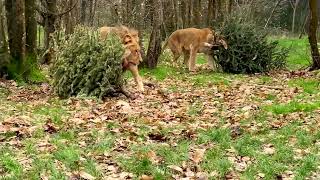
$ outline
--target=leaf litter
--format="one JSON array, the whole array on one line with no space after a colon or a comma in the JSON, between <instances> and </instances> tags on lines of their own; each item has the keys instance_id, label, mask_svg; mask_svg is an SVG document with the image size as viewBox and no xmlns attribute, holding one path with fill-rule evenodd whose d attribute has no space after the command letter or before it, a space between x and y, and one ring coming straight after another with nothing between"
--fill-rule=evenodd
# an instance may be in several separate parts
<instances>
[{"instance_id":1,"label":"leaf litter","mask_svg":"<svg viewBox=\"0 0 320 180\"><path fill-rule=\"evenodd\" d=\"M146 87L146 93L132 100L121 97L106 98L103 102L90 99L76 98L70 98L61 104L68 111L68 115L62 120L62 124L57 125L48 117L40 123L32 122L36 116L32 114L32 108L44 105L52 105L52 101L55 97L51 91L51 87L47 84L42 84L36 87L18 87L14 81L1 80L0 88L7 90L9 95L0 103L7 108L7 114L0 119L0 141L1 145L8 144L14 147L23 147L21 141L31 138L37 129L43 129L46 138L35 141L39 153L51 153L57 151L57 146L52 143L55 134L75 128L78 132L76 137L80 147L85 148L92 143L88 136L92 134L92 129L102 133L109 132L116 137L110 149L102 153L91 152L87 153L86 158L91 157L96 161L103 174L104 179L132 179L138 175L128 171L117 161L117 157L125 154L129 157L135 155L131 147L135 145L142 146L166 144L170 147L175 145L178 140L187 140L191 142L189 149L189 159L181 164L170 164L166 166L172 173L170 178L177 179L207 179L222 176L218 172L205 170L201 167L206 153L211 149L216 147L216 143L210 142L207 147L196 143L200 131L207 131L213 128L229 128L234 142L245 134L258 133L262 128L267 128L271 131L276 131L286 126L297 119L309 119L301 125L308 129L312 126L320 127L318 110L312 115L305 112L292 112L287 115L266 113L267 127L254 119L260 114L261 108L274 104L273 100L269 100L267 96L274 95L278 103L289 103L303 91L296 87L289 87L288 82L293 78L314 78L308 73L295 74L285 73L283 74L271 74L272 81L270 85L260 84L259 75L253 76L245 76L245 80L239 79L232 80L229 85L221 84L208 84L208 86L196 86L188 80L182 80L175 78L168 78L160 82L154 87ZM229 179L239 179L242 173L251 165L257 163L253 157L239 155L236 150L225 150L225 155L232 166L222 178ZM94 179L98 178L86 171L72 171L56 160L55 166L62 170L68 177L80 177L84 179ZM161 165L166 161L156 151L150 150L145 154L155 167ZM276 153L275 145L266 143L261 146L261 153L271 156ZM301 159L309 150L294 148L295 158ZM294 177L295 173L289 170L280 175L282 179L289 179ZM12 111L18 103L23 103L27 108L22 111L27 115L23 115L18 110ZM20 153L20 162L24 162L26 158L23 148L13 150ZM155 179L151 174L139 175L139 179ZM173 92L169 88L177 85L177 90ZM241 124L245 120L251 120L251 124ZM265 174L261 173L256 176L263 179ZM141 126L145 128L147 132L142 132ZM43 174L43 179L51 175ZM226 120L220 125L221 119ZM6 135L12 133L11 138ZM31 167L23 169L27 171ZM108 127L111 122L113 126Z\"/></svg>"}]
</instances>

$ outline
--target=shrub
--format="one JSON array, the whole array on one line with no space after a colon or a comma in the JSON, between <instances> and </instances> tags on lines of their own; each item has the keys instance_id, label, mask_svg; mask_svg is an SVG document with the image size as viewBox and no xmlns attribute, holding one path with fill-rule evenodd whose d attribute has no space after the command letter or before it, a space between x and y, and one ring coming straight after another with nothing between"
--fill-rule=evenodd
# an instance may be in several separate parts
<instances>
[{"instance_id":1,"label":"shrub","mask_svg":"<svg viewBox=\"0 0 320 180\"><path fill-rule=\"evenodd\" d=\"M225 38L228 44L228 49L226 50L220 47L218 52L214 52L217 57L217 62L222 68L223 72L234 73L258 73L267 72L275 69L284 68L286 64L286 58L288 53L288 49L280 48L277 41L269 41L267 38L267 33L262 30L257 28L254 24L248 22L244 22L240 19L235 18L233 19L230 18L221 29L221 33Z\"/></svg>"},{"instance_id":2,"label":"shrub","mask_svg":"<svg viewBox=\"0 0 320 180\"><path fill-rule=\"evenodd\" d=\"M123 52L123 47L118 37L114 35L110 35L105 41L100 40L98 32L92 30L84 27L77 27L74 33L68 37L65 41L59 43L59 47L57 47L55 61L50 69L54 78L53 83L55 92L61 97L67 98L66 97L83 94L90 96L94 96L101 98L117 91L121 88L124 82L121 63L121 59Z\"/></svg>"}]
</instances>

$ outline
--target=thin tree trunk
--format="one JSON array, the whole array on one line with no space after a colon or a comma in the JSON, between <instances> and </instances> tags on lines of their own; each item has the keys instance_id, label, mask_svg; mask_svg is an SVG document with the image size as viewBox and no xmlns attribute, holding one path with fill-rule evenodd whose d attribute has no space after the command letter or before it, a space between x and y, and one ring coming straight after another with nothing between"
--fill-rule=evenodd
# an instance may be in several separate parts
<instances>
[{"instance_id":1,"label":"thin tree trunk","mask_svg":"<svg viewBox=\"0 0 320 180\"><path fill-rule=\"evenodd\" d=\"M315 70L320 69L320 57L317 44L317 29L318 25L317 8L317 0L309 0L310 16L309 33L308 37L311 49L311 53L313 61L313 63L310 69L311 70Z\"/></svg>"},{"instance_id":2,"label":"thin tree trunk","mask_svg":"<svg viewBox=\"0 0 320 180\"><path fill-rule=\"evenodd\" d=\"M295 0L295 2L293 5L290 0L290 2L292 6L293 10L292 21L292 33L296 32L295 31L295 27L296 15L296 11L300 0Z\"/></svg>"},{"instance_id":3,"label":"thin tree trunk","mask_svg":"<svg viewBox=\"0 0 320 180\"><path fill-rule=\"evenodd\" d=\"M73 27L74 23L72 21L72 12L67 13L64 17L65 26L66 30L65 28L65 32L68 36L68 34L72 34L73 33L74 25ZM69 7L70 6L73 4L73 0L68 0Z\"/></svg>"},{"instance_id":4,"label":"thin tree trunk","mask_svg":"<svg viewBox=\"0 0 320 180\"><path fill-rule=\"evenodd\" d=\"M93 0L89 0L89 8L88 6L89 10L88 20L87 24L91 26L92 26L93 22L92 24L93 20L92 17L93 17L92 13L93 15Z\"/></svg>"},{"instance_id":5,"label":"thin tree trunk","mask_svg":"<svg viewBox=\"0 0 320 180\"><path fill-rule=\"evenodd\" d=\"M80 14L81 12L80 16L80 20L81 24L85 24L86 18L86 14L87 0L82 0L81 3L81 10Z\"/></svg>"},{"instance_id":6,"label":"thin tree trunk","mask_svg":"<svg viewBox=\"0 0 320 180\"><path fill-rule=\"evenodd\" d=\"M118 7L117 2L113 2L113 3L110 8L111 8L111 16L112 14L111 20L112 20L111 24L120 24L122 22L121 19L120 14L119 16L119 11Z\"/></svg>"},{"instance_id":7,"label":"thin tree trunk","mask_svg":"<svg viewBox=\"0 0 320 180\"><path fill-rule=\"evenodd\" d=\"M92 14L92 18L91 16L92 22L90 23L93 23L89 25L93 26L94 24L94 19L96 12L96 8L98 1L99 0L94 0L93 4L93 8L92 12L93 10Z\"/></svg>"},{"instance_id":8,"label":"thin tree trunk","mask_svg":"<svg viewBox=\"0 0 320 180\"><path fill-rule=\"evenodd\" d=\"M207 16L206 20L207 20L206 22L207 26L210 26L211 23L209 22L213 21L214 15L215 14L214 11L214 4L215 4L214 0L208 0L208 8L207 6L208 12Z\"/></svg>"},{"instance_id":9,"label":"thin tree trunk","mask_svg":"<svg viewBox=\"0 0 320 180\"><path fill-rule=\"evenodd\" d=\"M215 15L217 16L215 17L219 22L221 19L222 5L221 1L223 0L217 0L216 3L216 10L215 8L216 12L215 10L216 14Z\"/></svg>"},{"instance_id":10,"label":"thin tree trunk","mask_svg":"<svg viewBox=\"0 0 320 180\"><path fill-rule=\"evenodd\" d=\"M7 53L8 51L8 46L6 38L5 23L5 13L3 11L3 7L4 7L2 3L2 1L0 1L0 52L5 53L3 52Z\"/></svg>"},{"instance_id":11,"label":"thin tree trunk","mask_svg":"<svg viewBox=\"0 0 320 180\"><path fill-rule=\"evenodd\" d=\"M179 28L183 27L183 25L182 20L180 15L179 17L179 1L177 0L176 1L172 1L174 8L175 15L174 13L176 27L174 28L177 29L181 29Z\"/></svg>"},{"instance_id":12,"label":"thin tree trunk","mask_svg":"<svg viewBox=\"0 0 320 180\"><path fill-rule=\"evenodd\" d=\"M5 25L4 19L3 6L2 1L0 1L0 77L4 74L6 73L4 68L8 65L9 61L8 52L8 47L6 38Z\"/></svg>"},{"instance_id":13,"label":"thin tree trunk","mask_svg":"<svg viewBox=\"0 0 320 180\"><path fill-rule=\"evenodd\" d=\"M219 11L218 8L219 4L218 1L220 0L214 0L213 4L214 2L213 7L214 5L214 12L213 16L214 14L214 18L217 22L218 17L219 13L218 15Z\"/></svg>"},{"instance_id":14,"label":"thin tree trunk","mask_svg":"<svg viewBox=\"0 0 320 180\"><path fill-rule=\"evenodd\" d=\"M299 38L300 40L302 38L303 34L307 33L306 32L306 28L305 30L306 26L309 16L309 14L307 13L304 20L303 24L300 31Z\"/></svg>"},{"instance_id":15,"label":"thin tree trunk","mask_svg":"<svg viewBox=\"0 0 320 180\"><path fill-rule=\"evenodd\" d=\"M267 20L266 25L265 23L264 30L268 25L268 24L272 17L275 11L279 4L280 4L281 0L278 0L273 8L271 13L268 19Z\"/></svg>"},{"instance_id":16,"label":"thin tree trunk","mask_svg":"<svg viewBox=\"0 0 320 180\"><path fill-rule=\"evenodd\" d=\"M46 14L45 19L45 24L44 28L45 32L45 49L48 49L50 45L51 39L51 33L52 35L55 31L55 24L56 18L57 18L55 14L51 14L52 13L56 13L57 11L57 0L49 0L51 1L47 1L47 7L46 7L50 13L50 14Z\"/></svg>"},{"instance_id":17,"label":"thin tree trunk","mask_svg":"<svg viewBox=\"0 0 320 180\"><path fill-rule=\"evenodd\" d=\"M16 67L17 72L14 73L22 74L23 68L23 64L25 57L25 40L24 36L25 32L25 19L24 15L25 9L25 1L23 0L6 0L5 5L7 13L7 20L8 36L10 52L11 57L13 58L11 64L15 65Z\"/></svg>"},{"instance_id":18,"label":"thin tree trunk","mask_svg":"<svg viewBox=\"0 0 320 180\"><path fill-rule=\"evenodd\" d=\"M188 27L194 26L193 25L193 20L192 22L193 17L192 19L193 15L193 2L192 4L193 0L189 0L188 5Z\"/></svg>"},{"instance_id":19,"label":"thin tree trunk","mask_svg":"<svg viewBox=\"0 0 320 180\"><path fill-rule=\"evenodd\" d=\"M185 0L183 0L181 1L180 12L180 17L182 17L182 24L183 28L186 28L187 26L187 4Z\"/></svg>"},{"instance_id":20,"label":"thin tree trunk","mask_svg":"<svg viewBox=\"0 0 320 180\"><path fill-rule=\"evenodd\" d=\"M232 9L233 5L233 0L229 0L228 5L228 14L231 14Z\"/></svg>"},{"instance_id":21,"label":"thin tree trunk","mask_svg":"<svg viewBox=\"0 0 320 180\"><path fill-rule=\"evenodd\" d=\"M161 51L161 32L160 30L162 22L162 9L161 0L153 0L153 6L155 10L154 12L153 21L153 26L151 36L146 58L147 58L147 62L148 68L156 68Z\"/></svg>"},{"instance_id":22,"label":"thin tree trunk","mask_svg":"<svg viewBox=\"0 0 320 180\"><path fill-rule=\"evenodd\" d=\"M36 1L34 0L26 0L25 3L25 12L26 36L26 56L33 59L36 59L36 45L37 31L36 12Z\"/></svg>"},{"instance_id":23,"label":"thin tree trunk","mask_svg":"<svg viewBox=\"0 0 320 180\"><path fill-rule=\"evenodd\" d=\"M201 21L200 17L201 7L201 1L199 0L194 0L193 11L193 25L194 25L199 28L200 26Z\"/></svg>"}]
</instances>

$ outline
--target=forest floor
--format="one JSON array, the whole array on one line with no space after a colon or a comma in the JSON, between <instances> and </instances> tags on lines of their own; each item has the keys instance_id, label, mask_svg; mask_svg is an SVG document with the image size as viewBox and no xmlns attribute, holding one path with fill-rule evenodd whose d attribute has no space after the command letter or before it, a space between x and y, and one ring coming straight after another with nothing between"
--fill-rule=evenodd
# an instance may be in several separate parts
<instances>
[{"instance_id":1,"label":"forest floor","mask_svg":"<svg viewBox=\"0 0 320 180\"><path fill-rule=\"evenodd\" d=\"M267 75L236 75L210 72L200 69L197 74L191 75L184 69L171 67L162 64L155 70L141 70L145 81L152 82L155 86L147 87L144 94L136 93L137 98L133 100L122 97L107 98L103 101L86 97L76 97L63 100L56 97L47 83L19 86L14 81L0 80L0 179L140 179L146 180L153 179L313 179L320 179L320 87L319 82L320 72L307 72L303 70L275 72ZM284 46L294 45L288 60L290 69L296 69L308 64L304 40L291 40L285 39L280 42ZM130 77L128 85L130 91L134 92L135 85ZM198 66L202 68L204 60L200 57ZM303 48L298 47L300 42Z\"/></svg>"}]
</instances>

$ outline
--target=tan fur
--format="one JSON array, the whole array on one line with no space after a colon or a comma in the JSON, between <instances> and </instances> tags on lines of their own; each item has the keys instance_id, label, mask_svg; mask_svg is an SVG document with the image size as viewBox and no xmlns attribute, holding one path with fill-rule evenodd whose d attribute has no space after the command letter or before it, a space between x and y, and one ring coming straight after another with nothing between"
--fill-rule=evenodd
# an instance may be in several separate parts
<instances>
[{"instance_id":1,"label":"tan fur","mask_svg":"<svg viewBox=\"0 0 320 180\"><path fill-rule=\"evenodd\" d=\"M116 33L122 40L125 40L126 39L126 35L130 34L131 38L132 36L139 44L139 40L138 31L132 28L129 28L125 26L121 25L122 26L110 27L104 26L99 29L101 38L105 39L106 38L108 34L112 33Z\"/></svg>"},{"instance_id":2,"label":"tan fur","mask_svg":"<svg viewBox=\"0 0 320 180\"><path fill-rule=\"evenodd\" d=\"M189 71L194 71L195 67L195 63L196 53L203 53L206 55L207 61L211 69L215 69L217 67L213 57L212 50L216 50L219 46L223 46L226 50L228 47L227 42L225 41L223 36L217 34L209 28L200 29L192 28L186 28L188 29L183 29L175 31L168 39L164 47L164 48L168 45L172 52L173 52L175 62L181 55L181 48L184 55L184 63L189 65ZM193 47L195 49L188 48L189 47ZM193 56L191 56L191 52L193 52Z\"/></svg>"},{"instance_id":3,"label":"tan fur","mask_svg":"<svg viewBox=\"0 0 320 180\"><path fill-rule=\"evenodd\" d=\"M202 46L199 50L199 53L204 53L206 55L207 61L208 64L211 69L217 69L218 67L215 61L214 56L214 50L218 50L219 45L220 46L222 46L226 49L228 49L228 46L226 41L225 41L223 36L216 34L215 33L213 43L206 46Z\"/></svg>"},{"instance_id":4,"label":"tan fur","mask_svg":"<svg viewBox=\"0 0 320 180\"><path fill-rule=\"evenodd\" d=\"M194 28L186 28L188 29L183 29L177 30L171 34L164 46L163 49L165 49L167 45L171 50L173 54L174 58L174 62L176 62L179 57L183 54L184 54L184 62L188 62L189 71L195 71L195 65L196 55L205 44L203 43L212 43L214 40L214 32L209 28L200 29Z\"/></svg>"},{"instance_id":5,"label":"tan fur","mask_svg":"<svg viewBox=\"0 0 320 180\"><path fill-rule=\"evenodd\" d=\"M102 38L103 39L107 38L108 34L113 33L114 33L119 36L124 46L125 51L122 57L122 66L124 71L129 70L132 74L137 85L139 91L144 91L142 80L139 74L138 67L139 64L142 60L140 49L138 31L134 29L126 27L127 26L110 27L106 27L106 26L99 29L101 39Z\"/></svg>"}]
</instances>

